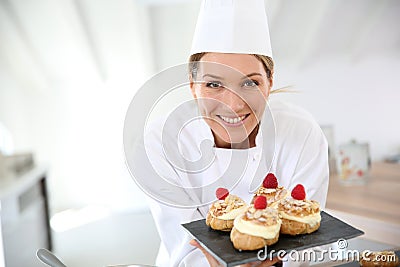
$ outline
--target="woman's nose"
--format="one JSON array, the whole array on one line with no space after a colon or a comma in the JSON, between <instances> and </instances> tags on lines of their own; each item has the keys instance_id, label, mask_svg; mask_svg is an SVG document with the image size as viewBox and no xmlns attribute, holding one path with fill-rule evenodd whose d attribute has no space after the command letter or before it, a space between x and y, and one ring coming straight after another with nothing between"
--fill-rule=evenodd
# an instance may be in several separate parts
<instances>
[{"instance_id":1,"label":"woman's nose","mask_svg":"<svg viewBox=\"0 0 400 267\"><path fill-rule=\"evenodd\" d=\"M242 97L232 89L226 88L224 93L222 101L227 107L231 109L231 111L238 112L242 110L245 106L246 104L244 100L245 99L240 98Z\"/></svg>"}]
</instances>

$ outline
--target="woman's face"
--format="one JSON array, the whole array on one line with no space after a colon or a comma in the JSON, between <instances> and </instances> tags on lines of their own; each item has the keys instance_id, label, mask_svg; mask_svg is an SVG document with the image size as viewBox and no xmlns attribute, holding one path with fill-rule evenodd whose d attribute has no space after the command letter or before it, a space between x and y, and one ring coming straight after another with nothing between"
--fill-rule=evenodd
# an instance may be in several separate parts
<instances>
[{"instance_id":1,"label":"woman's face","mask_svg":"<svg viewBox=\"0 0 400 267\"><path fill-rule=\"evenodd\" d=\"M236 148L251 147L255 146L255 137L257 133L259 122L264 112L266 101L272 85L272 79L268 78L263 65L255 56L244 54L207 53L201 58L196 76L191 82L191 88L193 96L197 99L200 111L213 133L216 145L219 147L229 147Z\"/></svg>"}]
</instances>

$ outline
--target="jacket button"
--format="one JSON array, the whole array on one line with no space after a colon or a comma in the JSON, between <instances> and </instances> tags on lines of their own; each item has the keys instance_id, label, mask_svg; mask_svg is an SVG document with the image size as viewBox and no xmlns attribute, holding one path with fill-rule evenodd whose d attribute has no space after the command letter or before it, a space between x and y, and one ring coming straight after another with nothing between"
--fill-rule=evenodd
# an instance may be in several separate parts
<instances>
[{"instance_id":1,"label":"jacket button","mask_svg":"<svg viewBox=\"0 0 400 267\"><path fill-rule=\"evenodd\" d=\"M255 153L253 157L254 162L255 161L260 159L260 153Z\"/></svg>"}]
</instances>

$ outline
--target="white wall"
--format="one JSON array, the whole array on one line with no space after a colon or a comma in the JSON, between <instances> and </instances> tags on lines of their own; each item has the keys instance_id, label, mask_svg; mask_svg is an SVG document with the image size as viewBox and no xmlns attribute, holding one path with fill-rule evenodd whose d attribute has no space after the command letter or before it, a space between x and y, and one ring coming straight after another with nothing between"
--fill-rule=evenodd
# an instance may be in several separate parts
<instances>
[{"instance_id":1,"label":"white wall","mask_svg":"<svg viewBox=\"0 0 400 267\"><path fill-rule=\"evenodd\" d=\"M321 125L332 125L334 129L335 141L337 145L348 142L352 139L369 143L372 160L381 160L389 155L400 152L400 126L399 122L400 108L400 92L397 80L400 63L399 58L373 56L364 58L357 62L353 62L338 58L312 62L306 68L293 69L286 66L277 64L276 77L276 88L287 85L294 85L294 89L300 93L282 94L278 97L300 105L310 111Z\"/></svg>"},{"instance_id":2,"label":"white wall","mask_svg":"<svg viewBox=\"0 0 400 267\"><path fill-rule=\"evenodd\" d=\"M151 7L150 10L151 21L154 50L155 68L159 71L177 64L186 63L189 57L193 33L196 25L197 15L200 5L200 0L194 0L192 1L186 1L186 3L175 3L171 5L165 5Z\"/></svg>"},{"instance_id":3,"label":"white wall","mask_svg":"<svg viewBox=\"0 0 400 267\"><path fill-rule=\"evenodd\" d=\"M28 128L28 114L26 108L24 104L24 93L22 89L13 82L4 70L0 70L0 80L1 84L0 93L0 120L6 129L7 128L10 132L13 139L13 144L18 145L23 149L27 149L28 144L30 143L29 139Z\"/></svg>"},{"instance_id":4,"label":"white wall","mask_svg":"<svg viewBox=\"0 0 400 267\"><path fill-rule=\"evenodd\" d=\"M4 267L5 265L5 259L4 255L3 242L0 242L0 267ZM0 227L0 240L3 240L2 233L2 227ZM1 202L0 205L0 221L1 219L1 213L2 215L1 210Z\"/></svg>"},{"instance_id":5,"label":"white wall","mask_svg":"<svg viewBox=\"0 0 400 267\"><path fill-rule=\"evenodd\" d=\"M114 209L123 209L142 208L146 206L142 198L142 193L135 185L124 164L122 140L122 132L125 112L137 85L128 84L117 86L108 86L100 84L80 84L61 86L51 93L45 95L38 93L30 93L15 86L9 86L0 90L0 119L14 136L15 152L22 152L33 151L37 162L48 164L49 168L49 186L51 202L53 211L90 204L104 205Z\"/></svg>"},{"instance_id":6,"label":"white wall","mask_svg":"<svg viewBox=\"0 0 400 267\"><path fill-rule=\"evenodd\" d=\"M104 67L102 75L96 74L92 57L82 37L74 9L71 1L63 1L53 6L45 1L38 1L34 13L36 22L53 24L54 32L49 33L47 28L32 29L34 35L33 44L41 56L46 59L45 67L47 71L47 88L38 88L35 84L27 82L7 64L0 64L0 121L12 132L16 152L33 152L38 163L49 165L48 186L52 213L71 208L79 208L89 205L101 205L114 210L126 210L147 208L142 191L136 186L125 165L123 150L122 136L125 113L135 92L151 74L152 64L151 43L148 39L148 17L146 7L135 4L131 1L120 1L114 4L108 1L92 1L87 0L85 8L90 10L87 15L92 23L96 23L91 37L95 42ZM58 26L56 19L47 21L42 13L43 22L39 19L41 11L57 7L61 9L65 4L69 9L60 12L62 28ZM0 37L15 37L10 47L18 40L18 32L11 28L7 32L0 28ZM29 54L22 45L20 50L16 48L15 54ZM25 60L17 60L14 65L18 68L22 68ZM62 41L55 44L55 40L69 40L64 47ZM70 50L70 43L74 43L74 48ZM46 44L45 50L40 44ZM125 28L126 22L131 26ZM107 12L114 8L114 12Z\"/></svg>"}]
</instances>

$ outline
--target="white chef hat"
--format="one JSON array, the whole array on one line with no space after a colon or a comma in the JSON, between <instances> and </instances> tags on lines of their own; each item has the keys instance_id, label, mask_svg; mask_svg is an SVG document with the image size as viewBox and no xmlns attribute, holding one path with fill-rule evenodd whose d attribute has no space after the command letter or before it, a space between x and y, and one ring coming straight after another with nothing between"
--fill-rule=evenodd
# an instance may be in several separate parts
<instances>
[{"instance_id":1,"label":"white chef hat","mask_svg":"<svg viewBox=\"0 0 400 267\"><path fill-rule=\"evenodd\" d=\"M257 54L272 57L272 52L267 18L264 4L264 0L203 0L198 18L191 49L191 54L206 52L234 53L249 54Z\"/></svg>"}]
</instances>

